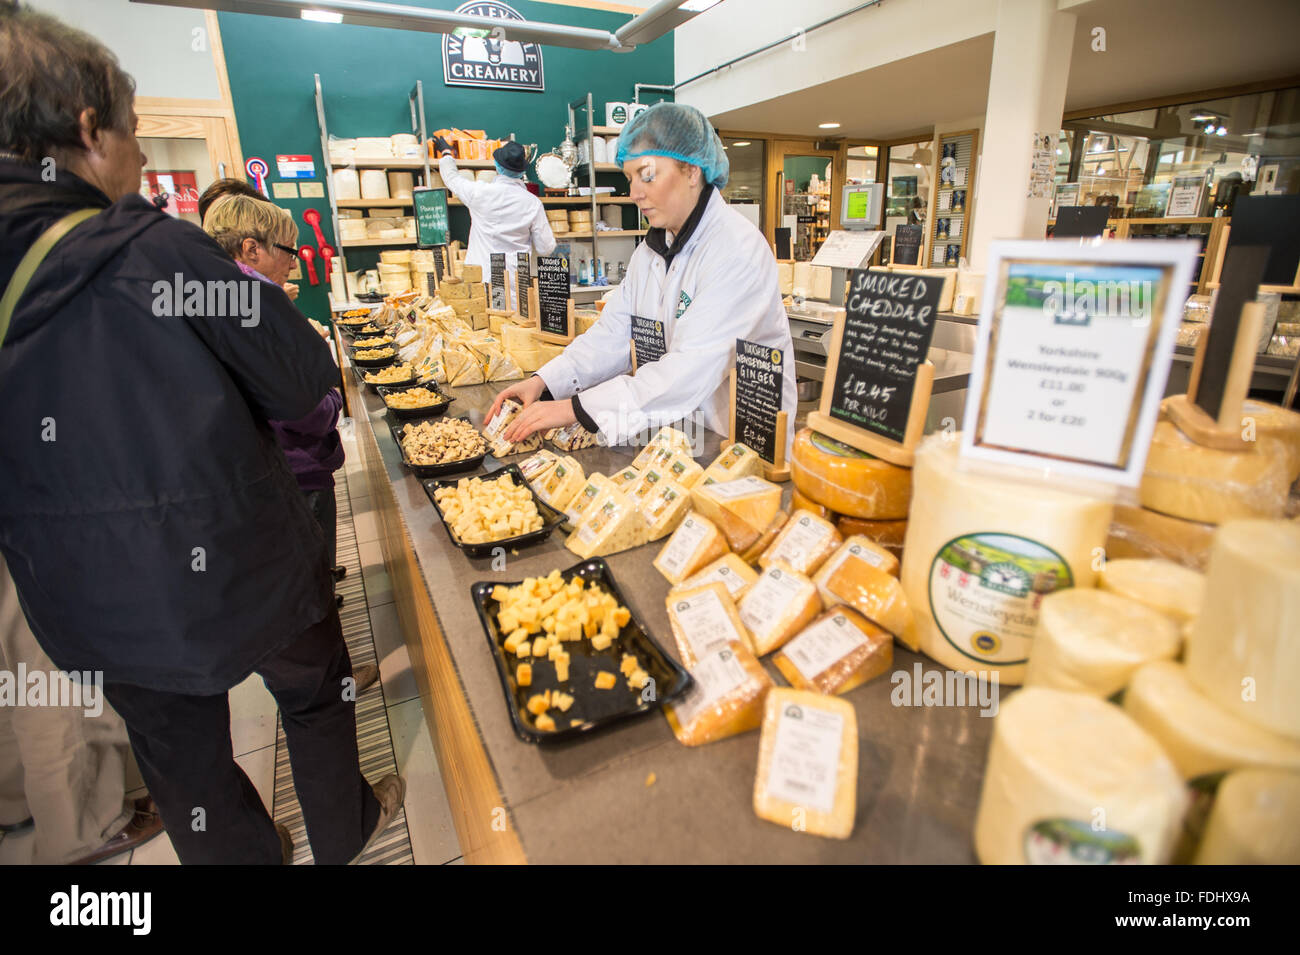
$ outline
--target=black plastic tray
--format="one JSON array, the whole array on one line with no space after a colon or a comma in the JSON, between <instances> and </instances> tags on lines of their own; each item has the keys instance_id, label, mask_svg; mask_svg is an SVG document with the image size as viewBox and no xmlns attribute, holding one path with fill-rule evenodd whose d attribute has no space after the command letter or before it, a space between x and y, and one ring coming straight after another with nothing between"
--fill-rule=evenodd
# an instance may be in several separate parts
<instances>
[{"instance_id":1,"label":"black plastic tray","mask_svg":"<svg viewBox=\"0 0 1300 955\"><path fill-rule=\"evenodd\" d=\"M455 399L447 395L433 383L422 385L390 386L383 385L376 386L375 390L384 400L387 411L400 421L439 417L445 413ZM424 387L436 392L444 399L436 404L417 408L396 408L388 405L386 398L390 395L402 393L415 387Z\"/></svg>"},{"instance_id":2,"label":"black plastic tray","mask_svg":"<svg viewBox=\"0 0 1300 955\"><path fill-rule=\"evenodd\" d=\"M566 515L542 501L532 489L515 463L478 476L485 480L492 480L504 475L510 475L514 483L528 489L543 521L543 528L512 537L483 543L464 543L458 540L448 524L434 493L438 488L456 485L459 479L442 480L430 479L422 481L422 486L438 514L453 545L461 549L467 556L477 558L490 557L496 548L515 549L542 542L548 538L554 529L566 521Z\"/></svg>"},{"instance_id":3,"label":"black plastic tray","mask_svg":"<svg viewBox=\"0 0 1300 955\"><path fill-rule=\"evenodd\" d=\"M487 455L486 451L474 457L433 465L416 465L409 461L401 441L403 431L406 425L390 425L390 431L398 447L403 465L413 472L419 478L434 478L473 470L479 467ZM469 420L467 419L448 419L452 420Z\"/></svg>"},{"instance_id":4,"label":"black plastic tray","mask_svg":"<svg viewBox=\"0 0 1300 955\"><path fill-rule=\"evenodd\" d=\"M619 640L603 651L594 650L589 639L563 644L570 657L570 678L565 684L556 681L553 662L530 657L525 659L533 665L532 683L526 687L517 686L514 672L519 658L502 647L507 634L501 633L494 617L500 605L490 595L497 585L514 586L522 582L480 581L471 586L471 596L495 658L501 683L516 734L525 742L548 743L576 739L614 724L649 713L685 693L694 682L689 673L668 654L633 615L621 630ZM549 711L558 726L555 732L538 731L532 724L534 718L526 711L527 698L547 690L560 690L575 697L569 712ZM577 575L602 586L623 606L628 606L605 561L598 557L567 568L562 574L566 583ZM632 690L619 669L623 652L633 652L655 683L654 699L642 699L644 690ZM595 673L601 670L614 672L616 686L606 691L594 688ZM568 726L569 719L583 720L577 726Z\"/></svg>"},{"instance_id":5,"label":"black plastic tray","mask_svg":"<svg viewBox=\"0 0 1300 955\"><path fill-rule=\"evenodd\" d=\"M386 346L394 348L393 354L382 358L374 359L361 359L357 357L357 349L353 348L350 356L353 364L358 367L367 368L380 368L400 362L395 346Z\"/></svg>"},{"instance_id":6,"label":"black plastic tray","mask_svg":"<svg viewBox=\"0 0 1300 955\"><path fill-rule=\"evenodd\" d=\"M353 364L354 373L357 378L360 385L365 388L369 388L376 391L380 388L399 388L408 387L416 384L416 380L413 371L411 377L403 381L376 384L366 381L365 374L368 369Z\"/></svg>"}]
</instances>

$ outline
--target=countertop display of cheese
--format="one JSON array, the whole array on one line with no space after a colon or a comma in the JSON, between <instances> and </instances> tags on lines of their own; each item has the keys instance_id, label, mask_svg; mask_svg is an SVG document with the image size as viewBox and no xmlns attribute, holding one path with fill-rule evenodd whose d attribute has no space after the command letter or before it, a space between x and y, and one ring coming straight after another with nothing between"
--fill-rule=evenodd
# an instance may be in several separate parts
<instances>
[{"instance_id":1,"label":"countertop display of cheese","mask_svg":"<svg viewBox=\"0 0 1300 955\"><path fill-rule=\"evenodd\" d=\"M805 510L832 521L839 517L829 508L813 501L802 494L797 487L792 487L792 510Z\"/></svg>"},{"instance_id":2,"label":"countertop display of cheese","mask_svg":"<svg viewBox=\"0 0 1300 955\"><path fill-rule=\"evenodd\" d=\"M765 698L774 684L757 659L742 643L735 642L707 654L690 669L696 684L677 702L664 705L664 713L677 740L687 746L699 746L758 728L761 722Z\"/></svg>"},{"instance_id":3,"label":"countertop display of cheese","mask_svg":"<svg viewBox=\"0 0 1300 955\"><path fill-rule=\"evenodd\" d=\"M1152 557L1167 559L1197 571L1204 571L1207 565L1215 525L1175 518L1147 508L1116 504L1108 537L1105 545L1107 559L1143 558Z\"/></svg>"},{"instance_id":4,"label":"countertop display of cheese","mask_svg":"<svg viewBox=\"0 0 1300 955\"><path fill-rule=\"evenodd\" d=\"M1300 738L1300 587L1300 522L1280 520L1230 522L1219 527L1212 549L1202 612L1190 626L1184 658L1190 679L1215 702L1249 722L1293 738Z\"/></svg>"},{"instance_id":5,"label":"countertop display of cheese","mask_svg":"<svg viewBox=\"0 0 1300 955\"><path fill-rule=\"evenodd\" d=\"M602 493L613 486L603 474L594 473L588 477L581 490L573 497L565 511L568 523L575 525L584 517L590 507L594 506L601 497Z\"/></svg>"},{"instance_id":6,"label":"countertop display of cheese","mask_svg":"<svg viewBox=\"0 0 1300 955\"><path fill-rule=\"evenodd\" d=\"M911 650L920 650L916 619L899 580L867 560L854 557L840 562L816 587L826 605L844 604L853 608L890 633Z\"/></svg>"},{"instance_id":7,"label":"countertop display of cheese","mask_svg":"<svg viewBox=\"0 0 1300 955\"><path fill-rule=\"evenodd\" d=\"M798 689L774 688L766 695L752 808L758 817L793 830L831 838L848 839L855 821L858 750L856 715L852 704L841 698Z\"/></svg>"},{"instance_id":8,"label":"countertop display of cheese","mask_svg":"<svg viewBox=\"0 0 1300 955\"><path fill-rule=\"evenodd\" d=\"M691 491L695 509L713 522L724 533L731 550L742 551L753 545L780 511L781 487L749 474L745 477L724 482L709 482L707 477L701 479Z\"/></svg>"},{"instance_id":9,"label":"countertop display of cheese","mask_svg":"<svg viewBox=\"0 0 1300 955\"><path fill-rule=\"evenodd\" d=\"M1227 776L1221 784L1194 862L1201 865L1300 865L1300 828L1295 823L1300 817L1300 774L1277 771L1252 769L1235 772Z\"/></svg>"},{"instance_id":10,"label":"countertop display of cheese","mask_svg":"<svg viewBox=\"0 0 1300 955\"><path fill-rule=\"evenodd\" d=\"M600 499L585 512L581 520L566 540L566 547L584 559L617 553L647 543L645 522L631 500L610 486L600 495Z\"/></svg>"},{"instance_id":11,"label":"countertop display of cheese","mask_svg":"<svg viewBox=\"0 0 1300 955\"><path fill-rule=\"evenodd\" d=\"M723 584L714 581L694 589L669 594L665 601L671 630L682 663L691 669L707 655L736 641L750 647L752 641L736 610L734 602Z\"/></svg>"},{"instance_id":12,"label":"countertop display of cheese","mask_svg":"<svg viewBox=\"0 0 1300 955\"><path fill-rule=\"evenodd\" d=\"M912 491L912 470L889 463L804 427L795 436L791 461L791 479L802 495L840 514L872 520L907 519Z\"/></svg>"},{"instance_id":13,"label":"countertop display of cheese","mask_svg":"<svg viewBox=\"0 0 1300 955\"><path fill-rule=\"evenodd\" d=\"M718 482L725 482L751 475L761 475L763 462L757 453L743 444L734 443L720 453L716 459L705 469L699 481L712 480Z\"/></svg>"},{"instance_id":14,"label":"countertop display of cheese","mask_svg":"<svg viewBox=\"0 0 1300 955\"><path fill-rule=\"evenodd\" d=\"M441 487L433 493L444 519L458 541L465 543L481 543L504 539L539 530L544 524L528 488L507 474L495 479L462 478L453 486Z\"/></svg>"},{"instance_id":15,"label":"countertop display of cheese","mask_svg":"<svg viewBox=\"0 0 1300 955\"><path fill-rule=\"evenodd\" d=\"M1135 671L1149 661L1172 659L1180 647L1179 626L1165 614L1124 596L1095 589L1071 588L1047 595L1042 601L1024 685L1087 693L1106 698L1124 688Z\"/></svg>"},{"instance_id":16,"label":"countertop display of cheese","mask_svg":"<svg viewBox=\"0 0 1300 955\"><path fill-rule=\"evenodd\" d=\"M757 580L759 573L733 553L727 553L681 583L670 589L670 594L696 588L715 581L725 585L733 601L738 602Z\"/></svg>"},{"instance_id":17,"label":"countertop display of cheese","mask_svg":"<svg viewBox=\"0 0 1300 955\"><path fill-rule=\"evenodd\" d=\"M793 687L829 694L843 694L887 671L893 662L893 637L849 608L840 606L824 612L776 653L772 662Z\"/></svg>"},{"instance_id":18,"label":"countertop display of cheese","mask_svg":"<svg viewBox=\"0 0 1300 955\"><path fill-rule=\"evenodd\" d=\"M1248 399L1242 403L1243 428L1252 421L1256 437L1263 435L1280 441L1286 449L1287 463L1287 479L1289 484L1300 478L1300 413L1275 405Z\"/></svg>"},{"instance_id":19,"label":"countertop display of cheese","mask_svg":"<svg viewBox=\"0 0 1300 955\"><path fill-rule=\"evenodd\" d=\"M832 523L812 513L805 511L795 511L760 556L758 562L764 568L779 560L802 574L809 575L814 574L842 543L841 535Z\"/></svg>"},{"instance_id":20,"label":"countertop display of cheese","mask_svg":"<svg viewBox=\"0 0 1300 955\"><path fill-rule=\"evenodd\" d=\"M739 617L751 636L752 647L757 655L762 656L780 647L806 626L820 612L821 604L815 585L807 577L779 564L775 564L761 573L758 580L739 602Z\"/></svg>"},{"instance_id":21,"label":"countertop display of cheese","mask_svg":"<svg viewBox=\"0 0 1300 955\"><path fill-rule=\"evenodd\" d=\"M1183 665L1172 661L1156 661L1143 666L1134 673L1124 694L1123 709L1159 743L1186 779L1247 767L1277 769L1300 773L1300 741L1280 735L1246 721L1217 705L1192 684Z\"/></svg>"},{"instance_id":22,"label":"countertop display of cheese","mask_svg":"<svg viewBox=\"0 0 1300 955\"><path fill-rule=\"evenodd\" d=\"M565 456L560 459L534 488L539 497L546 503L557 510L564 511L581 490L585 483L585 475L579 463L571 457Z\"/></svg>"},{"instance_id":23,"label":"countertop display of cheese","mask_svg":"<svg viewBox=\"0 0 1300 955\"><path fill-rule=\"evenodd\" d=\"M996 672L1003 684L1021 683L1037 623L1039 597L1070 586L1094 587L1093 557L1106 538L1112 509L1110 501L1059 490L1040 480L993 476L959 468L959 436L937 434L923 440L916 453L914 471L916 507L909 522L901 570L902 585L916 618L921 651L954 670Z\"/></svg>"},{"instance_id":24,"label":"countertop display of cheese","mask_svg":"<svg viewBox=\"0 0 1300 955\"><path fill-rule=\"evenodd\" d=\"M677 527L653 562L653 566L672 584L676 585L728 552L726 538L711 521L695 513L688 513Z\"/></svg>"},{"instance_id":25,"label":"countertop display of cheese","mask_svg":"<svg viewBox=\"0 0 1300 955\"><path fill-rule=\"evenodd\" d=\"M1099 580L1100 588L1142 603L1183 624L1199 614L1204 594L1204 575L1164 559L1107 559L1102 567Z\"/></svg>"},{"instance_id":26,"label":"countertop display of cheese","mask_svg":"<svg viewBox=\"0 0 1300 955\"><path fill-rule=\"evenodd\" d=\"M1276 439L1261 435L1247 451L1227 451L1207 448L1190 441L1171 421L1157 422L1139 491L1141 505L1171 516L1193 521L1216 524L1239 518L1276 518L1282 515L1289 483L1287 477L1289 463L1285 445Z\"/></svg>"},{"instance_id":27,"label":"countertop display of cheese","mask_svg":"<svg viewBox=\"0 0 1300 955\"><path fill-rule=\"evenodd\" d=\"M1090 695L1028 686L1002 702L995 721L975 828L975 851L983 864L1167 864L1178 837L1187 801L1184 783L1158 743L1119 708Z\"/></svg>"},{"instance_id":28,"label":"countertop display of cheese","mask_svg":"<svg viewBox=\"0 0 1300 955\"><path fill-rule=\"evenodd\" d=\"M657 485L637 502L637 507L645 524L647 541L655 541L661 539L674 531L690 510L692 497L687 489L671 479L666 479Z\"/></svg>"}]
</instances>

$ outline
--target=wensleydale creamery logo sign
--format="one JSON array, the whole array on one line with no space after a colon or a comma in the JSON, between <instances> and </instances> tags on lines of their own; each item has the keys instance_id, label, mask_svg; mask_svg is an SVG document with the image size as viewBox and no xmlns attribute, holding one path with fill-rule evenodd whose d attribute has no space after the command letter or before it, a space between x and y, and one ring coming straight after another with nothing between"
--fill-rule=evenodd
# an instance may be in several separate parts
<instances>
[{"instance_id":1,"label":"wensleydale creamery logo sign","mask_svg":"<svg viewBox=\"0 0 1300 955\"><path fill-rule=\"evenodd\" d=\"M461 27L443 37L443 60L445 84L484 87L528 91L545 91L542 52L538 44L507 39L505 28L482 29ZM523 17L511 7L497 0L472 0L457 8L455 13L506 20L523 21Z\"/></svg>"}]
</instances>

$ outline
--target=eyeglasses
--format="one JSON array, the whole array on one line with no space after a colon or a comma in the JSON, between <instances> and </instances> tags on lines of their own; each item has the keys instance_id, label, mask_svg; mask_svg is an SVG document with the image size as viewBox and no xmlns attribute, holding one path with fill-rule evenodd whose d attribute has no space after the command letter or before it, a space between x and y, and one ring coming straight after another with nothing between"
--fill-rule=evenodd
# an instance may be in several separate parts
<instances>
[{"instance_id":1,"label":"eyeglasses","mask_svg":"<svg viewBox=\"0 0 1300 955\"><path fill-rule=\"evenodd\" d=\"M271 243L275 248L285 252L294 258L298 258L298 252L296 249L277 243Z\"/></svg>"}]
</instances>

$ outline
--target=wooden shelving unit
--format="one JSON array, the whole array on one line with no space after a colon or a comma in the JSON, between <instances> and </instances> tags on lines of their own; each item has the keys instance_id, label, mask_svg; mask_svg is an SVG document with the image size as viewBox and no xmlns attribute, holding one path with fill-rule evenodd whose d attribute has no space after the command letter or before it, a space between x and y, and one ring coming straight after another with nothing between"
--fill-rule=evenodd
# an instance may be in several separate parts
<instances>
[{"instance_id":1,"label":"wooden shelving unit","mask_svg":"<svg viewBox=\"0 0 1300 955\"><path fill-rule=\"evenodd\" d=\"M978 130L973 129L942 134L938 137L932 174L932 184L922 261L934 267L954 266L966 255L973 219L973 196L977 173L978 149ZM950 145L956 145L955 169L965 169L966 180L960 185L941 182L944 149ZM943 245L945 253L950 246L957 245L957 261L948 264L945 260L934 261L934 248ZM940 219L960 222L960 235L952 238L950 232L942 238L939 234ZM964 194L963 208L958 212L951 208L952 197L956 191ZM943 210L939 209L940 194L949 196L950 208Z\"/></svg>"},{"instance_id":2,"label":"wooden shelving unit","mask_svg":"<svg viewBox=\"0 0 1300 955\"><path fill-rule=\"evenodd\" d=\"M417 239L411 238L401 239L376 239L354 240L341 240L340 245L345 248L388 247L394 247L413 246L417 245Z\"/></svg>"}]
</instances>

